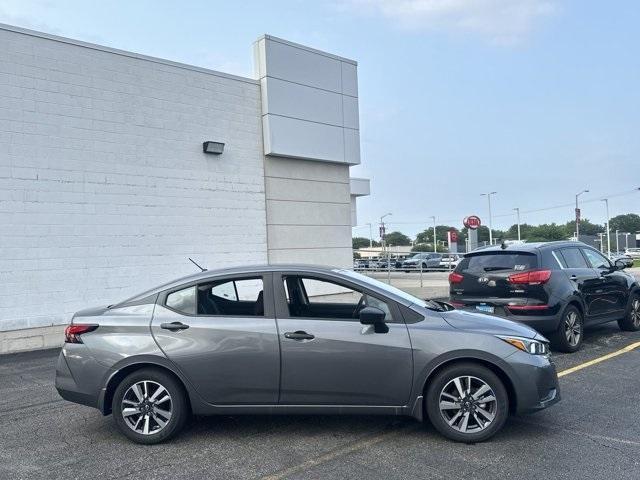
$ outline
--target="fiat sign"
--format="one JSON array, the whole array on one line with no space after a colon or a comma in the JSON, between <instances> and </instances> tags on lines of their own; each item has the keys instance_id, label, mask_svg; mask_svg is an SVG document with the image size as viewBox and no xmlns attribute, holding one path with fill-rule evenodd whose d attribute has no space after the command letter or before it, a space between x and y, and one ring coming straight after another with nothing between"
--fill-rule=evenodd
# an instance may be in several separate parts
<instances>
[{"instance_id":1,"label":"fiat sign","mask_svg":"<svg viewBox=\"0 0 640 480\"><path fill-rule=\"evenodd\" d=\"M475 230L481 226L481 221L479 217L474 215L472 215L464 218L463 223L464 226L472 230Z\"/></svg>"}]
</instances>

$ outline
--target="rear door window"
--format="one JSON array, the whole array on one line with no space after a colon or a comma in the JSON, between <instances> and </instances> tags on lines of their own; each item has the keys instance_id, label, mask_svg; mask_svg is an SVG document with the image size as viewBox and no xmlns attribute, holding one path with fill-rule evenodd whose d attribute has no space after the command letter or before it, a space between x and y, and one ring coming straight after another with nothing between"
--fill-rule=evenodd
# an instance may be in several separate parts
<instances>
[{"instance_id":1,"label":"rear door window","mask_svg":"<svg viewBox=\"0 0 640 480\"><path fill-rule=\"evenodd\" d=\"M536 254L525 252L485 252L487 253L478 254L464 257L461 262L459 268L460 271L481 272L504 271L523 271L533 269L538 267L538 262Z\"/></svg>"},{"instance_id":2,"label":"rear door window","mask_svg":"<svg viewBox=\"0 0 640 480\"><path fill-rule=\"evenodd\" d=\"M560 250L560 254L564 260L566 268L590 268L581 252L579 248L570 247L572 248L565 248Z\"/></svg>"}]
</instances>

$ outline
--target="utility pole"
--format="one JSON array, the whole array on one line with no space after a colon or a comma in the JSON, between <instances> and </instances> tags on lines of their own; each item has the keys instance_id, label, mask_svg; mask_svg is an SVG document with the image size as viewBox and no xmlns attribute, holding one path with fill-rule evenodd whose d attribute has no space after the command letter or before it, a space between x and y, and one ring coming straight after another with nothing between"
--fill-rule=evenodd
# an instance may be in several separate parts
<instances>
[{"instance_id":1,"label":"utility pole","mask_svg":"<svg viewBox=\"0 0 640 480\"><path fill-rule=\"evenodd\" d=\"M606 214L607 220L606 224L607 244L607 254L610 255L610 230L609 219L610 221L609 210L608 199L606 198L601 201L605 202L606 208Z\"/></svg>"},{"instance_id":2,"label":"utility pole","mask_svg":"<svg viewBox=\"0 0 640 480\"><path fill-rule=\"evenodd\" d=\"M492 231L492 221L491 200L491 195L493 195L497 193L497 192L493 191L495 192L485 193L481 194L481 196L487 196L488 201L489 219L489 244L493 246Z\"/></svg>"},{"instance_id":3,"label":"utility pole","mask_svg":"<svg viewBox=\"0 0 640 480\"><path fill-rule=\"evenodd\" d=\"M393 215L390 213L388 213L380 217L380 234L381 240L382 252L384 255L385 247L385 225L383 219L388 216Z\"/></svg>"},{"instance_id":4,"label":"utility pole","mask_svg":"<svg viewBox=\"0 0 640 480\"><path fill-rule=\"evenodd\" d=\"M575 195L575 205L576 237L576 241L580 241L579 238L579 225L581 216L579 207L578 202L578 197L584 193L588 193L590 191L586 189Z\"/></svg>"},{"instance_id":5,"label":"utility pole","mask_svg":"<svg viewBox=\"0 0 640 480\"><path fill-rule=\"evenodd\" d=\"M517 215L517 227L518 237L518 241L521 241L521 235L520 216L520 209L521 208L517 207L512 210L515 210Z\"/></svg>"},{"instance_id":6,"label":"utility pole","mask_svg":"<svg viewBox=\"0 0 640 480\"><path fill-rule=\"evenodd\" d=\"M372 237L372 223L368 222L370 223L365 224L369 226L369 232L370 248L371 250L373 242Z\"/></svg>"},{"instance_id":7,"label":"utility pole","mask_svg":"<svg viewBox=\"0 0 640 480\"><path fill-rule=\"evenodd\" d=\"M429 217L433 220L433 240L434 252L437 252L437 248L436 231L436 217L434 216Z\"/></svg>"}]
</instances>

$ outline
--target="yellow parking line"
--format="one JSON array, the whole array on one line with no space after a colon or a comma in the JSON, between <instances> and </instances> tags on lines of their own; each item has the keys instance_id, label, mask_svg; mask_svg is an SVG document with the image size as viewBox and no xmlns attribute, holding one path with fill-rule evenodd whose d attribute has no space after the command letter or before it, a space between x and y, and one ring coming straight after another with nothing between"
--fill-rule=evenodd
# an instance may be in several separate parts
<instances>
[{"instance_id":1,"label":"yellow parking line","mask_svg":"<svg viewBox=\"0 0 640 480\"><path fill-rule=\"evenodd\" d=\"M636 348L640 347L640 342L636 342L625 347L619 350L602 356L562 371L558 373L558 377L562 377L591 366L631 351Z\"/></svg>"}]
</instances>

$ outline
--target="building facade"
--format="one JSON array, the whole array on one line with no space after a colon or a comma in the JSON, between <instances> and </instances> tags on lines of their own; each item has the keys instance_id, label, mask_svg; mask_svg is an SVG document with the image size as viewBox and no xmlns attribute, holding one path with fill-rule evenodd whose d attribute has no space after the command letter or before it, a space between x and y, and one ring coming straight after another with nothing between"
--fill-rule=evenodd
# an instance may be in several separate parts
<instances>
[{"instance_id":1,"label":"building facade","mask_svg":"<svg viewBox=\"0 0 640 480\"><path fill-rule=\"evenodd\" d=\"M0 24L0 284L0 352L40 348L59 343L60 326L68 322L73 312L86 306L108 304L159 283L195 271L189 257L209 269L242 264L297 262L351 266L351 222L354 214L349 167L360 163L357 78L356 62L267 35L254 43L255 78L241 77ZM207 154L202 149L205 141L224 143L223 154Z\"/></svg>"}]
</instances>

